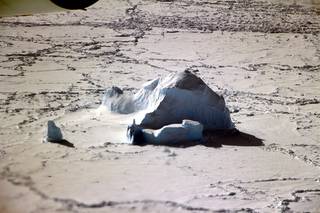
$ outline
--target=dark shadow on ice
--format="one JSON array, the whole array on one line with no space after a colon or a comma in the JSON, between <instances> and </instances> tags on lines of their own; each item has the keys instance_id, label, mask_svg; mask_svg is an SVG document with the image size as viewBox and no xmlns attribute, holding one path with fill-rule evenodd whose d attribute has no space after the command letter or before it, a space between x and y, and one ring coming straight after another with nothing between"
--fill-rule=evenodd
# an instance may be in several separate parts
<instances>
[{"instance_id":1,"label":"dark shadow on ice","mask_svg":"<svg viewBox=\"0 0 320 213\"><path fill-rule=\"evenodd\" d=\"M74 145L74 144L64 139L63 140L55 141L50 141L50 143L53 143L61 145L72 148L76 147Z\"/></svg>"},{"instance_id":2,"label":"dark shadow on ice","mask_svg":"<svg viewBox=\"0 0 320 213\"><path fill-rule=\"evenodd\" d=\"M203 140L201 141L187 141L176 143L157 144L139 143L134 145L144 146L147 145L166 146L180 148L186 148L194 146L201 145L206 147L217 148L224 146L222 145L239 146L264 146L263 140L247 133L242 132L236 129L232 129L228 130L205 130L203 133Z\"/></svg>"},{"instance_id":3,"label":"dark shadow on ice","mask_svg":"<svg viewBox=\"0 0 320 213\"><path fill-rule=\"evenodd\" d=\"M204 131L204 143L203 145L207 146L211 146L211 144L220 144L220 146L224 145L241 146L264 146L263 140L247 133L242 132L236 129L232 129L230 130L208 130Z\"/></svg>"}]
</instances>

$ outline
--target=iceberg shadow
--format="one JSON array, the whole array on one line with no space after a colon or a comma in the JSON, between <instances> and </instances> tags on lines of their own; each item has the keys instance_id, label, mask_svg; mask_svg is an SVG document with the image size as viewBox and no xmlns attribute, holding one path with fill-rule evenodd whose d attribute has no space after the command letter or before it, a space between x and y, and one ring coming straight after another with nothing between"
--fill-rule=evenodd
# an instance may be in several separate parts
<instances>
[{"instance_id":1,"label":"iceberg shadow","mask_svg":"<svg viewBox=\"0 0 320 213\"><path fill-rule=\"evenodd\" d=\"M204 133L204 142L202 143L204 146L211 147L226 145L235 146L264 146L263 139L257 138L256 136L243 132L242 132L237 129L233 129L229 130L205 130Z\"/></svg>"},{"instance_id":2,"label":"iceberg shadow","mask_svg":"<svg viewBox=\"0 0 320 213\"><path fill-rule=\"evenodd\" d=\"M229 130L205 130L203 133L203 139L200 141L185 141L177 143L156 144L144 143L139 144L139 146L153 145L156 146L164 146L180 148L186 148L196 146L202 146L214 148L219 148L225 145L232 146L264 146L263 139L257 138L256 136L243 132L240 131L236 129L231 129Z\"/></svg>"},{"instance_id":3,"label":"iceberg shadow","mask_svg":"<svg viewBox=\"0 0 320 213\"><path fill-rule=\"evenodd\" d=\"M74 144L64 139L56 141L50 141L50 143L52 143L64 146L71 148L75 148Z\"/></svg>"}]
</instances>

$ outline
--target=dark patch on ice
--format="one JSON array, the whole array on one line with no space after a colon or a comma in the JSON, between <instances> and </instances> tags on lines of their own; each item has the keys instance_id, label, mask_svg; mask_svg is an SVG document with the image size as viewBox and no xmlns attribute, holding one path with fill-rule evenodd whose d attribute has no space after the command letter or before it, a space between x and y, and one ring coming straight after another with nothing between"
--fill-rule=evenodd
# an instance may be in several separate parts
<instances>
[{"instance_id":1,"label":"dark patch on ice","mask_svg":"<svg viewBox=\"0 0 320 213\"><path fill-rule=\"evenodd\" d=\"M64 139L56 141L50 141L48 142L53 143L61 145L72 148L75 148L74 144Z\"/></svg>"},{"instance_id":2,"label":"dark patch on ice","mask_svg":"<svg viewBox=\"0 0 320 213\"><path fill-rule=\"evenodd\" d=\"M247 133L242 132L237 129L232 129L230 130L205 130L204 133L204 138L206 138L204 141L203 145L208 146L214 145L218 145L222 146L223 145L244 146L264 146L263 140L252 135Z\"/></svg>"}]
</instances>

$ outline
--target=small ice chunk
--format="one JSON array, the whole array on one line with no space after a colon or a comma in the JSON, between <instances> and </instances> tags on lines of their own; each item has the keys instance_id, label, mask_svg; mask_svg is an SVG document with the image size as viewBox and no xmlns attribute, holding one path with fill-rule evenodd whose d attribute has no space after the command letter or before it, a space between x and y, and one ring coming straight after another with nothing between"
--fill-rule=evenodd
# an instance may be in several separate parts
<instances>
[{"instance_id":1,"label":"small ice chunk","mask_svg":"<svg viewBox=\"0 0 320 213\"><path fill-rule=\"evenodd\" d=\"M187 120L183 120L182 124L172 124L164 126L162 128L155 130L149 129L145 129L135 124L135 121L133 121L133 124L128 126L127 135L129 142L136 145L143 144L158 144L156 145L165 144L176 144L189 141L201 141L203 137L203 125L197 121Z\"/></svg>"},{"instance_id":2,"label":"small ice chunk","mask_svg":"<svg viewBox=\"0 0 320 213\"><path fill-rule=\"evenodd\" d=\"M153 131L152 137L148 136L149 135L145 133L145 138L151 142L147 141L148 143L163 144L173 144L181 142L192 141L199 141L201 140L203 136L202 131L203 133L203 125L200 123L196 121L188 120L184 120L183 119L182 124L172 124L164 126L162 128Z\"/></svg>"},{"instance_id":3,"label":"small ice chunk","mask_svg":"<svg viewBox=\"0 0 320 213\"><path fill-rule=\"evenodd\" d=\"M58 142L63 140L63 136L60 128L56 126L57 125L53 122L55 121L49 120L47 123L47 131L46 136L44 142Z\"/></svg>"}]
</instances>

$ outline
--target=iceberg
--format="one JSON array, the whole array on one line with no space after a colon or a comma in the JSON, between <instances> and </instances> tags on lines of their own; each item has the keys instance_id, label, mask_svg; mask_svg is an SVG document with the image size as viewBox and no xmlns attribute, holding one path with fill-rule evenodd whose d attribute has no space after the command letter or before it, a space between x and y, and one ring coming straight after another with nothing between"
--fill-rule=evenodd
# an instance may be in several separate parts
<instances>
[{"instance_id":1,"label":"iceberg","mask_svg":"<svg viewBox=\"0 0 320 213\"><path fill-rule=\"evenodd\" d=\"M231 120L229 111L226 106L224 98L216 93L201 79L189 71L182 71L184 72L172 73L165 77L155 79L144 84L141 89L134 94L125 94L119 87L113 87L106 90L101 104L111 111L122 114L133 114L136 124L143 128L150 129L160 129L166 125L175 124L180 124L185 120L197 121L203 125L204 130L221 129L231 129L235 128Z\"/></svg>"}]
</instances>

